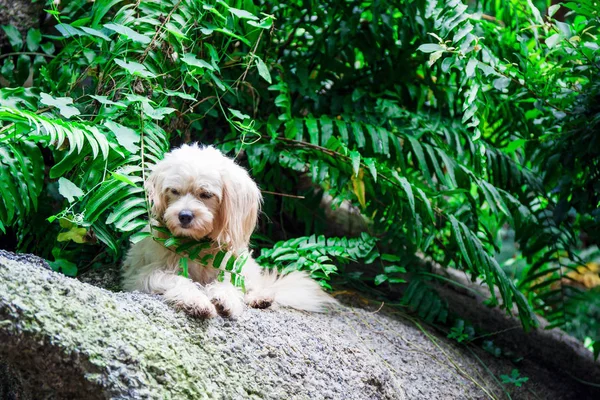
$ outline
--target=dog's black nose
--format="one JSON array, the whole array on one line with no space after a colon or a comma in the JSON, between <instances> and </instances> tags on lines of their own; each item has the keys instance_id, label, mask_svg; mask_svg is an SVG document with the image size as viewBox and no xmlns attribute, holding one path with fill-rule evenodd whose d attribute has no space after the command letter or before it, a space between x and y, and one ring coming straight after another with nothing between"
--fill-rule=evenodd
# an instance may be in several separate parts
<instances>
[{"instance_id":1,"label":"dog's black nose","mask_svg":"<svg viewBox=\"0 0 600 400\"><path fill-rule=\"evenodd\" d=\"M192 221L194 217L193 213L189 210L184 210L179 213L179 220L182 225L185 226L189 225L191 221Z\"/></svg>"}]
</instances>

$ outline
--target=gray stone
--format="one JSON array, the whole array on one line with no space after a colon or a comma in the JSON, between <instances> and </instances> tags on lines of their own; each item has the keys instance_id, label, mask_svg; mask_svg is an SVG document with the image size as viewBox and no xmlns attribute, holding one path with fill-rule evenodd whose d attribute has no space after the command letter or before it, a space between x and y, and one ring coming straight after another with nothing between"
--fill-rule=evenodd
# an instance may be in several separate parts
<instances>
[{"instance_id":1,"label":"gray stone","mask_svg":"<svg viewBox=\"0 0 600 400\"><path fill-rule=\"evenodd\" d=\"M591 391L556 371L546 370L543 365L520 365L520 372L531 379L521 388L500 385L498 375L509 374L514 367L508 360L495 359L476 347L470 348L450 341L402 313L385 307L376 312L355 307L341 306L327 314L312 314L282 309L260 310L248 309L239 320L214 319L207 321L197 321L173 310L158 297L137 293L116 293L49 271L39 259L2 252L0 256L0 398L131 399L420 399L505 398L508 392L515 398L582 399L593 397Z\"/></svg>"}]
</instances>

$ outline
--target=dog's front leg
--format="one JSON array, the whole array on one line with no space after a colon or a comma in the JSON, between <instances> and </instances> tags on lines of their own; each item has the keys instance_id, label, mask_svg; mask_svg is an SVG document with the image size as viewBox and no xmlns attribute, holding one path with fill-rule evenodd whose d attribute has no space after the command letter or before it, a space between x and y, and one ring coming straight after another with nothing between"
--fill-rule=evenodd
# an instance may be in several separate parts
<instances>
[{"instance_id":1,"label":"dog's front leg","mask_svg":"<svg viewBox=\"0 0 600 400\"><path fill-rule=\"evenodd\" d=\"M163 296L167 302L176 308L182 310L191 316L199 318L210 318L216 315L215 307L198 285L189 279L185 278L174 273L159 270L155 270L138 281L146 292L159 294Z\"/></svg>"},{"instance_id":2,"label":"dog's front leg","mask_svg":"<svg viewBox=\"0 0 600 400\"><path fill-rule=\"evenodd\" d=\"M277 275L261 268L253 258L249 258L244 266L242 270L242 275L244 276L246 289L245 301L250 307L255 308L264 309L270 307L274 301L274 292L270 287L275 282Z\"/></svg>"},{"instance_id":3,"label":"dog's front leg","mask_svg":"<svg viewBox=\"0 0 600 400\"><path fill-rule=\"evenodd\" d=\"M206 287L207 292L219 315L226 317L236 318L243 312L244 308L243 295L240 289L236 288L234 285L227 281L221 282L218 281L211 284Z\"/></svg>"}]
</instances>

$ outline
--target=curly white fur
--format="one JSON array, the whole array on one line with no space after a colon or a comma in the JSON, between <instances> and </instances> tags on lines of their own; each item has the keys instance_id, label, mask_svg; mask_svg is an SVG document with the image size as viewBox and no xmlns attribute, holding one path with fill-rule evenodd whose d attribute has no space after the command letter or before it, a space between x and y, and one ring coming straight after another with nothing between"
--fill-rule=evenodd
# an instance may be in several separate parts
<instances>
[{"instance_id":1,"label":"curly white fur","mask_svg":"<svg viewBox=\"0 0 600 400\"><path fill-rule=\"evenodd\" d=\"M172 234L196 239L209 238L214 242L214 247L204 252L212 252L221 247L237 255L247 251L251 234L255 228L262 198L258 187L245 170L213 147L200 147L194 144L175 149L156 165L147 181L146 188L152 207L152 212L157 224L167 227ZM218 271L210 265L192 263L188 265L189 279L178 275L180 257L151 238L147 238L132 246L123 264L123 285L125 290L160 294L171 304L193 316L204 318L220 315L235 317L242 313L246 304L258 308L268 307L274 302L281 305L308 311L323 311L325 304L335 302L306 273L296 272L281 276L263 269L250 257L242 271L245 281L246 295L230 283L216 281Z\"/></svg>"}]
</instances>

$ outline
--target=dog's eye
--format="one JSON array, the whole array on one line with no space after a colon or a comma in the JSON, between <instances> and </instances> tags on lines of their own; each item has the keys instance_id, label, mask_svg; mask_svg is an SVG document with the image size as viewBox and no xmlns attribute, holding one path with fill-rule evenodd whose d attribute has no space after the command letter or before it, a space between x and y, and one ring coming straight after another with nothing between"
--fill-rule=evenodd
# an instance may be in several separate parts
<instances>
[{"instance_id":1,"label":"dog's eye","mask_svg":"<svg viewBox=\"0 0 600 400\"><path fill-rule=\"evenodd\" d=\"M209 199L213 197L214 195L214 194L207 192L203 192L200 194L200 198L205 199Z\"/></svg>"},{"instance_id":2,"label":"dog's eye","mask_svg":"<svg viewBox=\"0 0 600 400\"><path fill-rule=\"evenodd\" d=\"M176 196L180 194L180 192L178 190L174 189L170 189L170 191L173 195L177 195Z\"/></svg>"}]
</instances>

